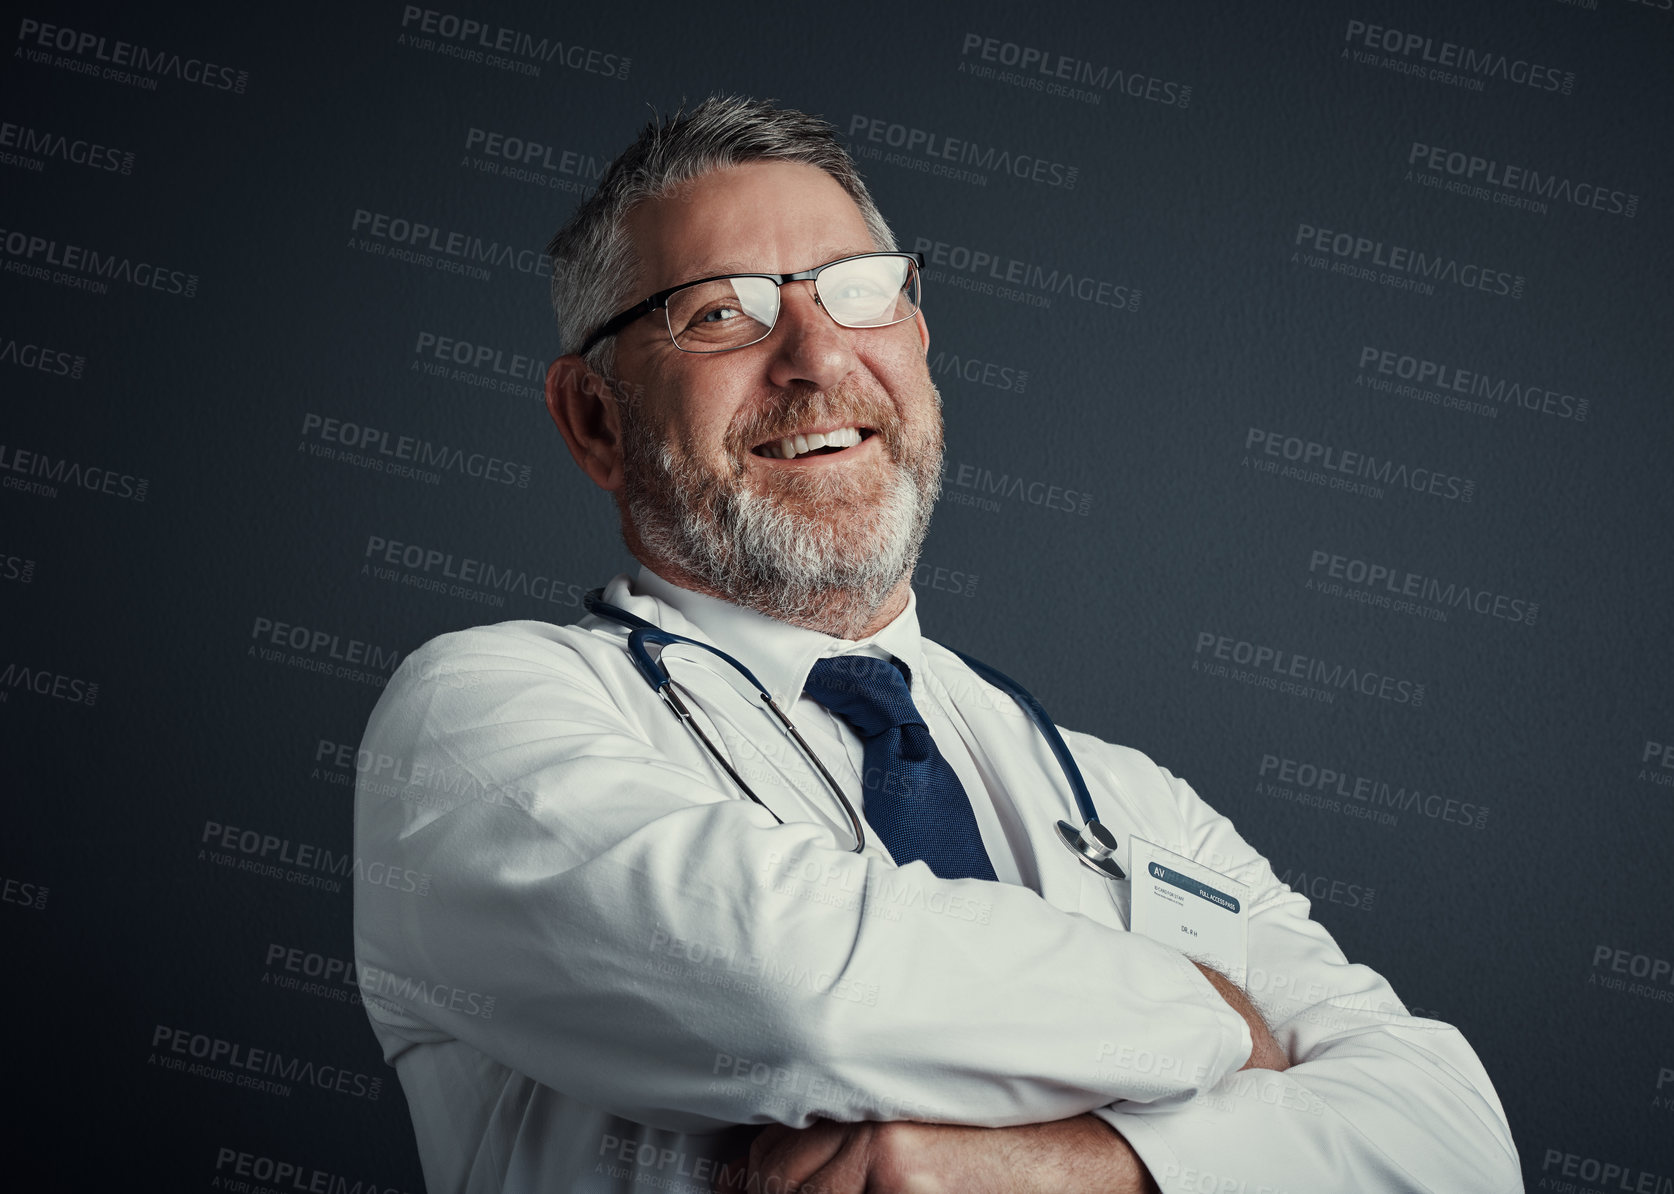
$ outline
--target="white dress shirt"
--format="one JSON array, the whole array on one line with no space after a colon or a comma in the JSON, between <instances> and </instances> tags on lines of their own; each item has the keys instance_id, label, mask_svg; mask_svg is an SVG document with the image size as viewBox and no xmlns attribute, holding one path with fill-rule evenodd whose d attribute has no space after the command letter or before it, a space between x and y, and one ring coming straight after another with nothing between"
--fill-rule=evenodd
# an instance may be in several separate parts
<instances>
[{"instance_id":1,"label":"white dress shirt","mask_svg":"<svg viewBox=\"0 0 1674 1194\"><path fill-rule=\"evenodd\" d=\"M370 1020L407 1096L430 1191L679 1191L706 1194L716 1166L744 1151L753 1124L900 1118L1002 1127L1095 1111L1125 1135L1165 1192L1514 1191L1521 1181L1503 1110L1480 1063L1454 1028L1409 1016L1381 976L1349 962L1262 858L1182 782L1135 751L1065 732L1102 819L1124 846L1134 834L1226 873L1251 889L1249 989L1294 1064L1288 1072L1238 1071L1251 1052L1248 1028L1179 952L1128 931L1127 886L1094 875L1056 841L1055 820L1082 821L1047 742L1014 702L918 631L915 603L865 643L842 641L673 587L645 570L607 585L604 599L669 631L715 645L745 663L791 718L863 816L863 747L851 728L800 692L818 658L856 652L898 656L910 668L912 697L967 793L999 881L937 879L921 861L897 868L871 830L860 854L845 813L740 677L706 653L675 645L662 655L704 727L766 806L749 801L632 666L624 627L590 616L573 628L518 621L443 635L412 654L392 678L365 732L356 802L356 853L402 881L356 885L355 954Z\"/></svg>"}]
</instances>

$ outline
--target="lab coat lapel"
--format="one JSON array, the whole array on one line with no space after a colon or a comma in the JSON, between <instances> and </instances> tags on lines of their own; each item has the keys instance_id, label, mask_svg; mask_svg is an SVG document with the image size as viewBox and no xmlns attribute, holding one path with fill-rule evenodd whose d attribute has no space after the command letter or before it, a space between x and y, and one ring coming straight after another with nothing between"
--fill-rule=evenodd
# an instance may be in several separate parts
<instances>
[{"instance_id":1,"label":"lab coat lapel","mask_svg":"<svg viewBox=\"0 0 1674 1194\"><path fill-rule=\"evenodd\" d=\"M1033 886L1044 899L1060 909L1079 912L1110 927L1127 928L1127 891L1106 892L1111 883L1080 863L1059 840L1054 824L1061 819L1081 823L1068 782L1045 739L1010 698L997 693L998 700L953 700L958 716L951 718L968 748L999 781L999 789L1023 831L1011 837L1021 874L1036 877ZM1116 828L1124 847L1120 856L1126 859L1125 825ZM988 750L989 743L1005 744L1005 750Z\"/></svg>"}]
</instances>

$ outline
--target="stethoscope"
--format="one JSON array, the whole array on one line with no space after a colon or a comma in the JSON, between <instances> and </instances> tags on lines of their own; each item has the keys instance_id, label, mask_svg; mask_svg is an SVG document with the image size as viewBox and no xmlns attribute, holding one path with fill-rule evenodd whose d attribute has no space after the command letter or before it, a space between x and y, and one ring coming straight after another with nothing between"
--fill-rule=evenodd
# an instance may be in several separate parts
<instances>
[{"instance_id":1,"label":"stethoscope","mask_svg":"<svg viewBox=\"0 0 1674 1194\"><path fill-rule=\"evenodd\" d=\"M666 667L651 654L650 646L678 645L699 649L724 661L753 688L765 706L791 738L843 808L856 839L854 853L864 852L865 836L860 816L824 765L762 684L744 664L718 647L664 630L648 621L603 600L602 590L594 589L583 598L586 611L629 629L627 650L637 670L678 719L691 731L742 792L782 825L784 821L758 797L693 716ZM1054 823L1060 841L1084 864L1107 879L1122 880L1127 876L1116 860L1117 838L1098 821L1095 807L1079 768L1051 719L1036 699L1014 679L956 650L954 654L984 681L1006 693L1024 710L1051 747L1072 792L1084 825L1080 830L1062 819Z\"/></svg>"}]
</instances>

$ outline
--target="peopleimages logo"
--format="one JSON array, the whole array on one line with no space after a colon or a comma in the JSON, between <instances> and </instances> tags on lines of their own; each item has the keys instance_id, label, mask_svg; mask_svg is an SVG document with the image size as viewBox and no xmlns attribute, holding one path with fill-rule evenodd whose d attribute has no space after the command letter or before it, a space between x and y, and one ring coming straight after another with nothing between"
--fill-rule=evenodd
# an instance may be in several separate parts
<instances>
[{"instance_id":1,"label":"peopleimages logo","mask_svg":"<svg viewBox=\"0 0 1674 1194\"><path fill-rule=\"evenodd\" d=\"M1599 943L1593 950L1592 969L1586 985L1635 996L1663 1004L1674 1004L1674 963L1667 958Z\"/></svg>"},{"instance_id":2,"label":"peopleimages logo","mask_svg":"<svg viewBox=\"0 0 1674 1194\"><path fill-rule=\"evenodd\" d=\"M1096 305L1132 312L1138 309L1140 290L1067 269L1051 268L983 249L978 249L920 236L914 239L913 250L924 254L928 265L952 269L952 274L927 273L927 280L946 280L949 285L1043 308L1050 308L1055 296L1065 296Z\"/></svg>"},{"instance_id":3,"label":"peopleimages logo","mask_svg":"<svg viewBox=\"0 0 1674 1194\"><path fill-rule=\"evenodd\" d=\"M80 380L85 370L86 358L71 351L31 342L25 342L0 334L0 363L53 376Z\"/></svg>"},{"instance_id":4,"label":"peopleimages logo","mask_svg":"<svg viewBox=\"0 0 1674 1194\"><path fill-rule=\"evenodd\" d=\"M969 31L962 39L959 72L1059 97L1100 105L1105 94L1117 94L1183 110L1191 104L1192 86L1141 72L1100 63Z\"/></svg>"},{"instance_id":5,"label":"peopleimages logo","mask_svg":"<svg viewBox=\"0 0 1674 1194\"><path fill-rule=\"evenodd\" d=\"M336 633L281 621L258 615L253 618L250 638L256 642L347 664L363 666L386 673L392 672L399 664L403 654L399 649L379 647L375 644L352 638L346 640ZM257 655L260 649L251 645L246 654Z\"/></svg>"},{"instance_id":6,"label":"peopleimages logo","mask_svg":"<svg viewBox=\"0 0 1674 1194\"><path fill-rule=\"evenodd\" d=\"M0 123L0 163L15 165L34 172L42 172L48 160L55 160L81 166L103 173L131 174L135 160L134 152L113 148L85 138L35 128L6 121Z\"/></svg>"},{"instance_id":7,"label":"peopleimages logo","mask_svg":"<svg viewBox=\"0 0 1674 1194\"><path fill-rule=\"evenodd\" d=\"M1050 187L1073 190L1079 177L1080 168L1025 152L946 135L876 117L853 114L848 131L854 147L863 156L985 185L990 175L1005 175ZM902 152L884 154L885 148Z\"/></svg>"},{"instance_id":8,"label":"peopleimages logo","mask_svg":"<svg viewBox=\"0 0 1674 1194\"><path fill-rule=\"evenodd\" d=\"M673 936L661 928L653 928L648 949L656 956L654 963L663 974L681 981L759 991L768 982L803 993L876 1007L880 985L855 978L851 968L845 966L841 975L825 970L816 971L795 957L784 960L753 953L740 955L732 946ZM691 973L691 966L703 968L709 972Z\"/></svg>"},{"instance_id":9,"label":"peopleimages logo","mask_svg":"<svg viewBox=\"0 0 1674 1194\"><path fill-rule=\"evenodd\" d=\"M1325 901L1364 911L1371 911L1375 893L1372 888L1340 879L1333 879L1325 875L1287 867L1279 877L1280 882L1315 901Z\"/></svg>"},{"instance_id":10,"label":"peopleimages logo","mask_svg":"<svg viewBox=\"0 0 1674 1194\"><path fill-rule=\"evenodd\" d=\"M999 497L1047 509L1087 516L1093 499L1091 493L1066 488L1059 484L1038 479L1032 479L960 461L950 472L944 467L944 482L950 482L954 488L943 487L942 498L953 503L975 507L995 513L1000 512Z\"/></svg>"},{"instance_id":11,"label":"peopleimages logo","mask_svg":"<svg viewBox=\"0 0 1674 1194\"><path fill-rule=\"evenodd\" d=\"M1500 297L1523 299L1527 283L1522 275L1440 254L1416 250L1348 232L1340 232L1305 222L1297 224L1290 260L1359 279L1426 294L1434 293L1434 283L1443 283Z\"/></svg>"},{"instance_id":12,"label":"peopleimages logo","mask_svg":"<svg viewBox=\"0 0 1674 1194\"><path fill-rule=\"evenodd\" d=\"M261 662L382 687L401 660L401 651L352 638L346 639L336 633L276 620L263 616L255 616L246 655Z\"/></svg>"},{"instance_id":13,"label":"peopleimages logo","mask_svg":"<svg viewBox=\"0 0 1674 1194\"><path fill-rule=\"evenodd\" d=\"M1540 91L1571 95L1575 84L1575 74L1497 51L1481 50L1414 32L1407 32L1351 18L1345 28L1343 56L1363 65L1372 65L1481 92L1487 80L1508 82ZM1390 56L1378 60L1377 52Z\"/></svg>"},{"instance_id":14,"label":"peopleimages logo","mask_svg":"<svg viewBox=\"0 0 1674 1194\"><path fill-rule=\"evenodd\" d=\"M311 777L331 784L356 788L358 793L438 808L456 808L473 802L530 812L540 798L533 791L509 785L487 783L464 767L375 753L354 745L320 738L315 749L315 764ZM425 664L417 670L419 681L445 683L448 678L424 671ZM455 686L467 690L476 688L474 675Z\"/></svg>"},{"instance_id":15,"label":"peopleimages logo","mask_svg":"<svg viewBox=\"0 0 1674 1194\"><path fill-rule=\"evenodd\" d=\"M410 370L426 376L459 382L468 386L527 397L538 397L544 393L545 357L540 354L524 355L504 349L430 331L420 331L417 336Z\"/></svg>"},{"instance_id":16,"label":"peopleimages logo","mask_svg":"<svg viewBox=\"0 0 1674 1194\"><path fill-rule=\"evenodd\" d=\"M466 131L464 165L469 165L484 173L578 194L590 194L601 180L609 160L557 147L539 141L471 126Z\"/></svg>"},{"instance_id":17,"label":"peopleimages logo","mask_svg":"<svg viewBox=\"0 0 1674 1194\"><path fill-rule=\"evenodd\" d=\"M359 988L364 1000L399 1014L416 1005L438 1010L473 1016L486 1020L492 1019L496 1003L495 996L438 982L414 978L371 966L361 966L359 970Z\"/></svg>"},{"instance_id":18,"label":"peopleimages logo","mask_svg":"<svg viewBox=\"0 0 1674 1194\"><path fill-rule=\"evenodd\" d=\"M186 298L196 297L199 275L121 254L111 253L13 229L0 228L0 249L7 258L4 271L102 295L109 292L109 282L123 282L138 288Z\"/></svg>"},{"instance_id":19,"label":"peopleimages logo","mask_svg":"<svg viewBox=\"0 0 1674 1194\"><path fill-rule=\"evenodd\" d=\"M1429 602L1433 620L1447 621L1447 611L1461 610L1525 626L1534 626L1540 606L1535 602L1498 593L1484 587L1456 583L1391 565L1314 548L1309 558L1309 590L1317 587L1331 595L1340 595L1323 588L1327 581L1344 581L1367 603L1400 606L1408 601Z\"/></svg>"},{"instance_id":20,"label":"peopleimages logo","mask_svg":"<svg viewBox=\"0 0 1674 1194\"><path fill-rule=\"evenodd\" d=\"M329 956L302 948L270 942L266 948L265 967L261 980L264 984L345 1004L358 1005L361 1000L355 989L357 977L353 959Z\"/></svg>"},{"instance_id":21,"label":"peopleimages logo","mask_svg":"<svg viewBox=\"0 0 1674 1194\"><path fill-rule=\"evenodd\" d=\"M1577 423L1586 421L1591 399L1572 395L1562 390L1457 366L1392 349L1363 344L1360 350L1355 385L1420 399L1496 417L1500 409L1513 407ZM1453 395L1467 395L1482 402L1465 401ZM1430 398L1431 389L1441 392Z\"/></svg>"},{"instance_id":22,"label":"peopleimages logo","mask_svg":"<svg viewBox=\"0 0 1674 1194\"><path fill-rule=\"evenodd\" d=\"M434 878L430 874L345 852L339 853L329 848L247 828L205 820L197 860L267 878L339 894L346 879L403 893L429 896Z\"/></svg>"},{"instance_id":23,"label":"peopleimages logo","mask_svg":"<svg viewBox=\"0 0 1674 1194\"><path fill-rule=\"evenodd\" d=\"M0 548L0 581L29 584L34 582L37 565L37 560L13 554Z\"/></svg>"},{"instance_id":24,"label":"peopleimages logo","mask_svg":"<svg viewBox=\"0 0 1674 1194\"><path fill-rule=\"evenodd\" d=\"M309 412L304 415L298 448L312 455L393 475L411 475L414 479L436 484L445 473L527 489L532 466L481 453L434 443L421 437L400 434L350 421Z\"/></svg>"},{"instance_id":25,"label":"peopleimages logo","mask_svg":"<svg viewBox=\"0 0 1674 1194\"><path fill-rule=\"evenodd\" d=\"M265 1085L282 1087L268 1092L289 1094L289 1082L371 1101L379 1099L383 1079L349 1069L217 1037L170 1025L156 1024L151 1040L151 1063L240 1086L255 1086L260 1079L272 1079ZM202 1064L188 1067L186 1057Z\"/></svg>"},{"instance_id":26,"label":"peopleimages logo","mask_svg":"<svg viewBox=\"0 0 1674 1194\"><path fill-rule=\"evenodd\" d=\"M1250 426L1244 444L1246 465L1253 463L1260 470L1353 492L1372 491L1365 495L1382 497L1382 487L1386 486L1462 503L1472 502L1477 488L1473 480L1428 467L1412 466L1359 451ZM1292 463L1281 467L1278 458ZM1262 461L1263 455L1277 459Z\"/></svg>"},{"instance_id":27,"label":"peopleimages logo","mask_svg":"<svg viewBox=\"0 0 1674 1194\"><path fill-rule=\"evenodd\" d=\"M216 1176L210 1186L242 1194L251 1194L264 1186L274 1190L302 1191L308 1194L408 1194L391 1184L366 1179L365 1174L357 1174L354 1178L291 1160L285 1160L224 1146L218 1148L215 1165Z\"/></svg>"},{"instance_id":28,"label":"peopleimages logo","mask_svg":"<svg viewBox=\"0 0 1674 1194\"><path fill-rule=\"evenodd\" d=\"M1259 644L1204 630L1196 635L1193 668L1198 671L1210 667L1217 661L1248 669L1259 679L1323 686L1327 690L1348 692L1417 708L1424 704L1425 687L1423 683L1390 675L1378 670L1337 663L1266 644Z\"/></svg>"},{"instance_id":29,"label":"peopleimages logo","mask_svg":"<svg viewBox=\"0 0 1674 1194\"><path fill-rule=\"evenodd\" d=\"M148 499L149 479L111 469L12 445L0 445L0 486L49 498L58 497L58 485L80 488L106 496L142 503ZM24 480L24 476L42 480Z\"/></svg>"},{"instance_id":30,"label":"peopleimages logo","mask_svg":"<svg viewBox=\"0 0 1674 1194\"><path fill-rule=\"evenodd\" d=\"M1644 781L1667 786L1674 786L1674 743L1665 743L1652 739L1647 739L1644 744L1640 761L1641 765L1637 778Z\"/></svg>"},{"instance_id":31,"label":"peopleimages logo","mask_svg":"<svg viewBox=\"0 0 1674 1194\"><path fill-rule=\"evenodd\" d=\"M401 29L396 44L534 77L540 76L543 64L554 64L575 71L625 82L631 69L632 58L598 49L493 24L452 13L407 4L402 8Z\"/></svg>"},{"instance_id":32,"label":"peopleimages logo","mask_svg":"<svg viewBox=\"0 0 1674 1194\"><path fill-rule=\"evenodd\" d=\"M1581 1194L1582 1188L1571 1182L1561 1182L1559 1178L1575 1178L1589 1187L1643 1194L1674 1194L1674 1176L1648 1171L1630 1164L1606 1160L1555 1148L1546 1148L1541 1165L1542 1178L1539 1189L1568 1193Z\"/></svg>"},{"instance_id":33,"label":"peopleimages logo","mask_svg":"<svg viewBox=\"0 0 1674 1194\"><path fill-rule=\"evenodd\" d=\"M11 904L37 911L45 911L51 888L41 884L22 880L12 876L0 876L0 902Z\"/></svg>"},{"instance_id":34,"label":"peopleimages logo","mask_svg":"<svg viewBox=\"0 0 1674 1194\"><path fill-rule=\"evenodd\" d=\"M1413 180L1415 165L1420 172L1419 181L1427 181L1421 173L1428 170L1434 178L1446 177L1442 189L1508 206L1527 208L1544 214L1549 201L1634 219L1641 196L1601 184L1574 181L1570 178L1414 140L1407 154L1408 180Z\"/></svg>"},{"instance_id":35,"label":"peopleimages logo","mask_svg":"<svg viewBox=\"0 0 1674 1194\"><path fill-rule=\"evenodd\" d=\"M928 362L931 375L945 379L952 378L989 388L1021 394L1025 391L1029 378L1029 371L1002 364L938 350Z\"/></svg>"},{"instance_id":36,"label":"peopleimages logo","mask_svg":"<svg viewBox=\"0 0 1674 1194\"><path fill-rule=\"evenodd\" d=\"M463 596L502 608L507 595L579 609L587 587L514 567L505 567L467 556L456 556L451 552L372 534L367 537L361 574L451 596Z\"/></svg>"},{"instance_id":37,"label":"peopleimages logo","mask_svg":"<svg viewBox=\"0 0 1674 1194\"><path fill-rule=\"evenodd\" d=\"M921 561L915 567L911 582L915 588L932 590L967 596L974 595L979 579L978 574Z\"/></svg>"},{"instance_id":38,"label":"peopleimages logo","mask_svg":"<svg viewBox=\"0 0 1674 1194\"><path fill-rule=\"evenodd\" d=\"M14 690L22 690L70 703L92 707L97 701L100 688L99 682L85 679L11 661L0 672L0 700L9 699L9 693Z\"/></svg>"},{"instance_id":39,"label":"peopleimages logo","mask_svg":"<svg viewBox=\"0 0 1674 1194\"><path fill-rule=\"evenodd\" d=\"M1362 775L1342 768L1265 752L1259 761L1257 790L1258 794L1391 825L1396 823L1395 813L1409 813L1443 823L1479 830L1485 827L1489 814L1488 806L1372 776Z\"/></svg>"},{"instance_id":40,"label":"peopleimages logo","mask_svg":"<svg viewBox=\"0 0 1674 1194\"><path fill-rule=\"evenodd\" d=\"M457 262L476 276L487 279L486 267L495 266L543 277L551 277L552 263L541 249L522 248L457 230L448 230L419 220L356 208L351 223L351 231L380 245L394 246L399 252L384 251L383 255L398 256L402 254L425 256L435 254ZM435 264L431 260L414 263Z\"/></svg>"},{"instance_id":41,"label":"peopleimages logo","mask_svg":"<svg viewBox=\"0 0 1674 1194\"><path fill-rule=\"evenodd\" d=\"M133 85L145 90L155 90L159 78L169 78L215 90L244 94L250 72L171 51L154 49L96 33L56 25L25 17L19 22L18 39L27 60Z\"/></svg>"}]
</instances>

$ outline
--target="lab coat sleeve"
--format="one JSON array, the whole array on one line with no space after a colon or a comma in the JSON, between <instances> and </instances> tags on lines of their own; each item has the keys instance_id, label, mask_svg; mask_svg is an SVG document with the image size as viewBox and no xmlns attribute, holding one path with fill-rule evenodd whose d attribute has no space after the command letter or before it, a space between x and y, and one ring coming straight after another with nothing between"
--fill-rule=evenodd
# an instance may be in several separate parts
<instances>
[{"instance_id":1,"label":"lab coat sleeve","mask_svg":"<svg viewBox=\"0 0 1674 1194\"><path fill-rule=\"evenodd\" d=\"M1277 881L1268 863L1182 781L1164 773L1176 797L1182 844L1174 848L1250 886L1254 894L1249 925L1249 990L1293 1064L1285 1073L1246 1069L1188 1102L1165 1107L1122 1102L1098 1111L1137 1150L1165 1194L1213 1189L1263 1194L1333 1191L1495 1194L1522 1190L1520 1167L1503 1110L1485 1070L1457 1028L1409 1015L1386 980L1365 966L1349 963L1325 929L1308 918L1309 901Z\"/></svg>"},{"instance_id":2,"label":"lab coat sleeve","mask_svg":"<svg viewBox=\"0 0 1674 1194\"><path fill-rule=\"evenodd\" d=\"M1249 1031L1194 968L1171 949L1054 908L1027 889L972 880L937 880L921 862L902 868L848 851L817 825L776 821L736 794L627 664L619 640L533 623L516 623L448 635L421 648L397 671L368 724L356 804L356 855L381 861L400 884L356 883L356 955L368 1012L390 1059L424 1042L457 1039L516 1071L611 1113L659 1128L703 1132L725 1124L907 1118L996 1126L1070 1116L1117 1099L1189 1098L1248 1058ZM1171 1084L1136 1083L1098 1063L1115 1041L1190 1058L1190 1073Z\"/></svg>"}]
</instances>

